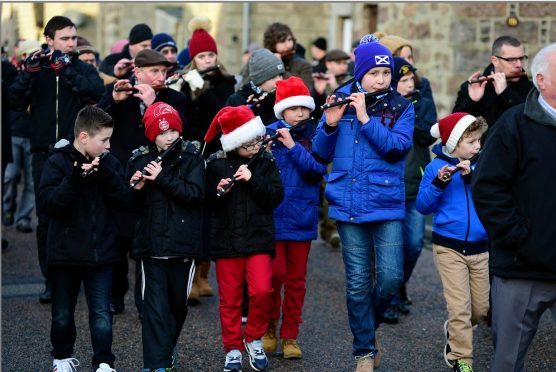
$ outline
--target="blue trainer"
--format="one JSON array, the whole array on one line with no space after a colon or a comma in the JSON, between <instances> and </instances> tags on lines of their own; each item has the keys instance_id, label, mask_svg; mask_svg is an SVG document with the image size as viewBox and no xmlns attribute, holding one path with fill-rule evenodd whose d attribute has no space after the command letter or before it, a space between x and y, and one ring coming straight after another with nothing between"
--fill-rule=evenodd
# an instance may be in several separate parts
<instances>
[{"instance_id":1,"label":"blue trainer","mask_svg":"<svg viewBox=\"0 0 556 372\"><path fill-rule=\"evenodd\" d=\"M250 342L244 340L244 344L247 352L249 356L249 362L252 368L256 371L262 371L266 369L268 365L268 361L266 355L264 351L263 344L261 339L257 340L254 340Z\"/></svg>"},{"instance_id":2,"label":"blue trainer","mask_svg":"<svg viewBox=\"0 0 556 372\"><path fill-rule=\"evenodd\" d=\"M241 352L237 349L232 349L234 350L230 350L226 355L226 358L224 368L224 372L241 372L242 370L242 356Z\"/></svg>"}]
</instances>

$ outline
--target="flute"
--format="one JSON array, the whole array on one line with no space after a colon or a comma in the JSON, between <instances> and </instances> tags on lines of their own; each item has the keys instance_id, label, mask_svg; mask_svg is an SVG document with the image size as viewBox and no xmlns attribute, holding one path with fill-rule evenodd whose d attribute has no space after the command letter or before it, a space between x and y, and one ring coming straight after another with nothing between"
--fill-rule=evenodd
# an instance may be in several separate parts
<instances>
[{"instance_id":1,"label":"flute","mask_svg":"<svg viewBox=\"0 0 556 372\"><path fill-rule=\"evenodd\" d=\"M132 85L132 87L130 88L121 87L119 88L114 87L114 92L128 92L139 93L139 90L137 89ZM166 85L155 85L151 87L156 91L163 89L167 87Z\"/></svg>"},{"instance_id":2,"label":"flute","mask_svg":"<svg viewBox=\"0 0 556 372\"><path fill-rule=\"evenodd\" d=\"M86 177L92 173L93 173L95 169L97 169L96 167L92 167L88 169L82 171L81 175L82 177ZM98 156L99 160L99 162L105 157L108 155L109 151L106 151L104 152Z\"/></svg>"},{"instance_id":3,"label":"flute","mask_svg":"<svg viewBox=\"0 0 556 372\"><path fill-rule=\"evenodd\" d=\"M204 78L208 73L219 70L220 69L220 65L215 65L217 66L210 67L202 71L197 72ZM178 77L175 78L171 80L167 80L165 83L166 86L171 85L179 81L186 73L182 72L180 72Z\"/></svg>"},{"instance_id":4,"label":"flute","mask_svg":"<svg viewBox=\"0 0 556 372\"><path fill-rule=\"evenodd\" d=\"M353 101L349 99L345 99L345 100L327 104L322 105L321 108L323 110L334 107L343 105L348 104L352 102ZM380 95L388 93L390 91L390 87L385 89L374 92L369 93L365 93L365 99L371 98L375 98Z\"/></svg>"},{"instance_id":5,"label":"flute","mask_svg":"<svg viewBox=\"0 0 556 372\"><path fill-rule=\"evenodd\" d=\"M442 179L445 181L449 180L454 174L463 169L462 167L456 167L455 169L451 170L449 170L442 175ZM468 160L470 160L470 164L476 161L478 158L480 154L481 153L477 153Z\"/></svg>"},{"instance_id":6,"label":"flute","mask_svg":"<svg viewBox=\"0 0 556 372\"><path fill-rule=\"evenodd\" d=\"M469 81L469 84L481 83L487 81L492 81L495 79L492 77L487 77L483 76L479 78L472 80ZM523 74L506 76L506 80L510 80L516 78L524 76L525 74L521 73Z\"/></svg>"},{"instance_id":7,"label":"flute","mask_svg":"<svg viewBox=\"0 0 556 372\"><path fill-rule=\"evenodd\" d=\"M182 137L178 137L169 147L156 157L155 162L158 163L162 162L162 161L177 145L183 141ZM130 183L130 188L132 188L136 186L144 177L144 176L149 172L145 169L144 168L139 179L134 182Z\"/></svg>"},{"instance_id":8,"label":"flute","mask_svg":"<svg viewBox=\"0 0 556 372\"><path fill-rule=\"evenodd\" d=\"M261 155L265 150L265 145L281 136L278 132L276 134L268 138L262 140L260 146L261 146L256 154L245 164L247 168L251 165L253 161ZM217 196L221 196L225 194L237 180L234 176L232 176L230 182L229 182L217 191ZM304 126L313 121L315 118L311 117L287 129L291 132Z\"/></svg>"}]
</instances>

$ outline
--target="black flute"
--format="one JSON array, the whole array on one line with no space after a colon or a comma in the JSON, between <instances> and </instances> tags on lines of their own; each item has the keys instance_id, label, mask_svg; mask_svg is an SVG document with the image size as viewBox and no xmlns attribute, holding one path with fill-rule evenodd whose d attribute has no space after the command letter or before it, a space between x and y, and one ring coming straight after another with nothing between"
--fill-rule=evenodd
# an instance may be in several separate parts
<instances>
[{"instance_id":1,"label":"black flute","mask_svg":"<svg viewBox=\"0 0 556 372\"><path fill-rule=\"evenodd\" d=\"M463 169L462 167L456 167L455 169L451 170L448 171L443 174L442 177L443 180L446 181L451 178L454 174ZM477 160L480 154L481 153L478 153L473 156L473 157L469 159L471 164Z\"/></svg>"},{"instance_id":2,"label":"black flute","mask_svg":"<svg viewBox=\"0 0 556 372\"><path fill-rule=\"evenodd\" d=\"M182 137L178 137L169 147L160 154L157 157L154 161L159 164L177 145L183 141ZM130 188L132 188L136 186L143 178L148 172L145 168L141 173L141 177L137 180L134 182L130 183Z\"/></svg>"},{"instance_id":3,"label":"black flute","mask_svg":"<svg viewBox=\"0 0 556 372\"><path fill-rule=\"evenodd\" d=\"M250 166L255 159L262 155L265 150L265 145L274 140L278 138L281 134L277 133L272 136L261 141L261 146L256 154L245 164L247 168ZM237 182L237 180L233 175L230 181L224 187L220 188L217 192L217 196L221 196L229 190L231 186ZM315 118L311 117L289 128L290 133L291 132L304 126L313 121Z\"/></svg>"},{"instance_id":4,"label":"black flute","mask_svg":"<svg viewBox=\"0 0 556 372\"><path fill-rule=\"evenodd\" d=\"M345 100L327 104L322 105L321 108L323 110L334 107L343 105L348 104L352 102L353 101L349 99L345 99ZM365 93L365 100L375 98L380 95L388 93L390 90L390 88L386 88L386 89L374 92L369 93Z\"/></svg>"},{"instance_id":5,"label":"black flute","mask_svg":"<svg viewBox=\"0 0 556 372\"><path fill-rule=\"evenodd\" d=\"M96 169L95 167L91 167L91 168L82 171L81 175L82 177L86 177L92 173ZM108 155L109 151L105 151L100 155L98 156L99 160L99 162L105 157Z\"/></svg>"}]
</instances>

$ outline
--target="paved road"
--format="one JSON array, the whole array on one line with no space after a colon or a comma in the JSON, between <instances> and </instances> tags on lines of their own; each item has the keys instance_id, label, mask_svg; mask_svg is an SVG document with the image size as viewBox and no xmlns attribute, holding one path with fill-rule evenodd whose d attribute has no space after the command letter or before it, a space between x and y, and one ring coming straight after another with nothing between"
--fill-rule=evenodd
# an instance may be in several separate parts
<instances>
[{"instance_id":1,"label":"paved road","mask_svg":"<svg viewBox=\"0 0 556 372\"><path fill-rule=\"evenodd\" d=\"M2 372L47 371L51 365L49 334L50 324L50 306L38 304L38 296L42 289L40 273L36 261L34 234L20 234L12 227L2 227L2 233L10 242L8 249L2 252ZM354 371L355 363L351 357L351 336L348 325L345 304L343 267L339 251L333 250L321 241L315 241L310 254L304 320L298 340L304 351L303 360L287 361L276 355L270 357L270 371ZM383 363L378 371L449 371L442 358L443 342L442 324L447 316L439 279L433 264L430 249L424 249L408 289L414 303L410 315L402 317L399 325L382 325L379 334L383 350ZM224 357L221 343L218 310L218 297L203 298L202 304L191 308L179 342L179 360L182 371L221 371ZM126 312L114 318L114 349L118 371L140 371L142 366L141 331L132 297L129 292L126 298ZM529 354L528 371L556 371L556 324L550 314L545 313ZM80 362L82 371L92 371L90 363L92 355L85 300L81 295L76 316L78 328L75 356ZM476 372L488 371L492 346L488 327L479 327L474 340ZM214 273L212 269L209 280L216 287ZM244 359L245 371L251 370Z\"/></svg>"}]
</instances>

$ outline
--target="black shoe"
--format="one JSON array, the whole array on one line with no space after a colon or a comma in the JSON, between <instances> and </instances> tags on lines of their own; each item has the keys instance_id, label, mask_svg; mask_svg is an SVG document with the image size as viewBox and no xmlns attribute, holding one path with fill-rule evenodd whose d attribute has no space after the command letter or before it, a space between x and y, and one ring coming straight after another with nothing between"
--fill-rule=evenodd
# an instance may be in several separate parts
<instances>
[{"instance_id":1,"label":"black shoe","mask_svg":"<svg viewBox=\"0 0 556 372\"><path fill-rule=\"evenodd\" d=\"M5 212L2 217L2 224L5 226L9 226L13 225L14 221L14 216L12 212Z\"/></svg>"},{"instance_id":2,"label":"black shoe","mask_svg":"<svg viewBox=\"0 0 556 372\"><path fill-rule=\"evenodd\" d=\"M5 250L8 246L9 244L7 239L3 238L2 239L2 250Z\"/></svg>"},{"instance_id":3,"label":"black shoe","mask_svg":"<svg viewBox=\"0 0 556 372\"><path fill-rule=\"evenodd\" d=\"M408 297L406 287L405 285L402 285L399 291L399 294L400 300L403 304L404 302L408 305L411 305L412 303L411 299Z\"/></svg>"},{"instance_id":4,"label":"black shoe","mask_svg":"<svg viewBox=\"0 0 556 372\"><path fill-rule=\"evenodd\" d=\"M398 306L390 304L384 313L383 318L384 318L384 322L388 324L398 324L399 322L399 312L397 307Z\"/></svg>"},{"instance_id":5,"label":"black shoe","mask_svg":"<svg viewBox=\"0 0 556 372\"><path fill-rule=\"evenodd\" d=\"M112 300L110 304L110 312L115 315L121 314L124 310L125 308L125 304L123 300Z\"/></svg>"},{"instance_id":6,"label":"black shoe","mask_svg":"<svg viewBox=\"0 0 556 372\"><path fill-rule=\"evenodd\" d=\"M43 304L48 304L52 303L52 294L50 286L46 286L45 290L44 291L40 296L39 298L39 302Z\"/></svg>"},{"instance_id":7,"label":"black shoe","mask_svg":"<svg viewBox=\"0 0 556 372\"><path fill-rule=\"evenodd\" d=\"M30 222L26 220L22 220L22 221L16 223L16 230L22 233L29 233L33 231L33 229L31 226Z\"/></svg>"},{"instance_id":8,"label":"black shoe","mask_svg":"<svg viewBox=\"0 0 556 372\"><path fill-rule=\"evenodd\" d=\"M410 309L409 304L405 301L401 301L399 305L398 303L398 309L401 314L406 315L410 313Z\"/></svg>"}]
</instances>

